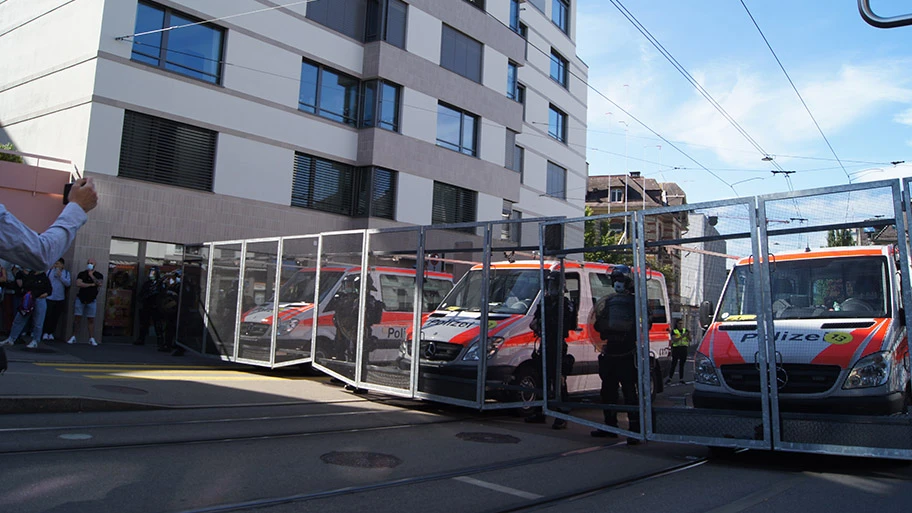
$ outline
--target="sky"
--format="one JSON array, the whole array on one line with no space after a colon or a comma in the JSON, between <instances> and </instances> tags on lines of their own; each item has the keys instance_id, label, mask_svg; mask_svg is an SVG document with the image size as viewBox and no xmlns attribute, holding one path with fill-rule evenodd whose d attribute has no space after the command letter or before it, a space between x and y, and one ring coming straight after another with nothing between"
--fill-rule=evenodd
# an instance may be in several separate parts
<instances>
[{"instance_id":1,"label":"sky","mask_svg":"<svg viewBox=\"0 0 912 513\"><path fill-rule=\"evenodd\" d=\"M855 0L742 0L633 0L578 0L577 54L589 67L587 150L590 177L639 170L644 176L680 185L690 204L724 199L912 176L912 26L887 29L873 28L862 19ZM625 18L613 2L622 5L741 127L745 137ZM907 0L871 0L872 11L883 17L912 14L912 3Z\"/></svg>"}]
</instances>

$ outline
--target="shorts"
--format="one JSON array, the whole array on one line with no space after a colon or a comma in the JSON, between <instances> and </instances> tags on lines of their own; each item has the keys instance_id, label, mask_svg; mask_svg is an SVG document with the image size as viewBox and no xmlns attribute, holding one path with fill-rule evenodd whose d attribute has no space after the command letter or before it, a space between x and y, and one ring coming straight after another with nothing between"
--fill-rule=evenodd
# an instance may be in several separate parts
<instances>
[{"instance_id":1,"label":"shorts","mask_svg":"<svg viewBox=\"0 0 912 513\"><path fill-rule=\"evenodd\" d=\"M84 316L88 318L94 318L96 315L96 309L97 301L94 301L88 304L85 304L81 301L78 298L75 303L74 310L74 316Z\"/></svg>"}]
</instances>

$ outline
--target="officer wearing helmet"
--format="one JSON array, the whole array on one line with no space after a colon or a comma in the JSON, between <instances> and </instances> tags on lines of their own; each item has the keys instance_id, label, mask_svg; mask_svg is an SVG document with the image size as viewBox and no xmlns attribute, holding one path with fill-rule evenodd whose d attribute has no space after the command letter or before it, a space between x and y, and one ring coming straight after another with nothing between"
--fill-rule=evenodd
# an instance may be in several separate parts
<instances>
[{"instance_id":1,"label":"officer wearing helmet","mask_svg":"<svg viewBox=\"0 0 912 513\"><path fill-rule=\"evenodd\" d=\"M355 350L357 339L357 330L360 296L360 275L352 274L344 277L340 286L339 292L335 295L333 303L335 309L333 319L336 328L335 347L335 358L340 357L346 361L355 361ZM369 351L374 341L371 335L371 327L381 322L384 304L372 294L378 291L374 285L372 276L368 273L367 280L367 291L365 309L364 336L365 346Z\"/></svg>"},{"instance_id":2,"label":"officer wearing helmet","mask_svg":"<svg viewBox=\"0 0 912 513\"><path fill-rule=\"evenodd\" d=\"M594 318L593 327L603 342L598 359L598 368L601 381L601 399L604 404L618 404L620 387L624 397L624 403L629 406L638 406L636 356L637 351L636 316L634 286L629 267L625 265L617 265L612 269L611 276L614 293L599 300L593 312ZM604 413L605 425L618 427L617 411L606 409ZM628 417L630 431L639 432L639 417L637 412L629 412ZM616 434L607 431L595 430L590 433L595 437L616 437ZM627 438L627 444L634 445L640 443L635 438Z\"/></svg>"},{"instance_id":3,"label":"officer wearing helmet","mask_svg":"<svg viewBox=\"0 0 912 513\"><path fill-rule=\"evenodd\" d=\"M560 400L566 403L568 395L566 381L566 376L571 372L574 361L573 356L568 354L568 347L565 341L570 331L577 328L577 312L573 302L568 298L562 298L561 279L560 271L546 271L545 280L545 293L543 298L545 314L544 331L540 320L541 308L535 307L531 327L533 333L542 343L545 348L546 372L548 379L548 395L553 398L557 389L554 385L557 372L556 366L558 350L560 347L561 361ZM545 423L545 415L539 411L524 420L531 423ZM552 429L566 429L566 420L555 418ZM540 360L535 368L541 369ZM536 354L541 358L541 349Z\"/></svg>"}]
</instances>

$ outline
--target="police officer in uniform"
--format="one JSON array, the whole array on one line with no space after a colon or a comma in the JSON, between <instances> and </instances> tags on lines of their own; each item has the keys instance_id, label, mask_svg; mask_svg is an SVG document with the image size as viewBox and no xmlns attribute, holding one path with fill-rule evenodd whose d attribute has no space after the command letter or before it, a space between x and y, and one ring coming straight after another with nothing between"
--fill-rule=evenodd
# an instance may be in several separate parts
<instances>
[{"instance_id":1,"label":"police officer in uniform","mask_svg":"<svg viewBox=\"0 0 912 513\"><path fill-rule=\"evenodd\" d=\"M144 345L150 326L154 328L159 350L164 350L164 327L160 310L161 296L164 291L159 268L154 266L149 269L148 279L143 284L139 293L139 330L134 345Z\"/></svg>"},{"instance_id":2,"label":"police officer in uniform","mask_svg":"<svg viewBox=\"0 0 912 513\"><path fill-rule=\"evenodd\" d=\"M566 342L569 332L577 327L577 311L572 301L568 298L562 298L560 278L560 271L551 271L545 275L545 292L544 296L545 324L543 333L540 318L541 308L535 307L531 327L536 337L540 339L545 350L548 384L547 389L550 398L556 394L555 380L556 376L556 365L558 350L561 355L561 363L560 400L565 403L568 399L566 377L571 372L574 361L572 355L568 355L568 346ZM540 410L524 420L530 423L545 423L545 414ZM555 419L552 425L552 429L565 429L567 424L564 419ZM561 314L561 300L563 304L563 319L560 318ZM541 369L540 363L536 368ZM540 359L541 350L538 354Z\"/></svg>"},{"instance_id":3,"label":"police officer in uniform","mask_svg":"<svg viewBox=\"0 0 912 513\"><path fill-rule=\"evenodd\" d=\"M600 393L603 404L618 404L620 387L626 405L638 407L639 403L637 392L637 342L634 287L629 268L624 265L618 265L612 270L611 277L615 293L600 301L596 306L594 328L605 342L598 358L598 368L602 383ZM617 411L606 409L604 413L605 425L618 427ZM629 425L628 430L639 432L639 412L628 412ZM617 437L615 433L599 430L591 431L592 437ZM627 445L640 444L636 438L627 438Z\"/></svg>"},{"instance_id":4,"label":"police officer in uniform","mask_svg":"<svg viewBox=\"0 0 912 513\"><path fill-rule=\"evenodd\" d=\"M355 361L355 353L357 338L357 328L359 309L360 275L349 275L344 278L339 290L334 299L335 310L333 320L336 330L334 353L346 361ZM365 347L369 353L374 344L371 334L371 327L381 322L384 306L382 302L373 296L372 292L376 292L372 277L367 275L368 292L366 297L365 312L364 335Z\"/></svg>"},{"instance_id":5,"label":"police officer in uniform","mask_svg":"<svg viewBox=\"0 0 912 513\"><path fill-rule=\"evenodd\" d=\"M685 384L684 377L684 368L688 353L688 348L690 343L689 332L686 328L679 328L676 322L671 331L671 353L672 359L670 373L665 384L670 384L675 373L676 365L678 369L680 384Z\"/></svg>"}]
</instances>

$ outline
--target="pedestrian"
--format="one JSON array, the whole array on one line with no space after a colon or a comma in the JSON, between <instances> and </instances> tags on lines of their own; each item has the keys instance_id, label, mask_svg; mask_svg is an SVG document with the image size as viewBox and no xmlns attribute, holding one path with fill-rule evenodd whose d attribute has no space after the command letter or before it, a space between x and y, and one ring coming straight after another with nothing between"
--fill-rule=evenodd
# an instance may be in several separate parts
<instances>
[{"instance_id":1,"label":"pedestrian","mask_svg":"<svg viewBox=\"0 0 912 513\"><path fill-rule=\"evenodd\" d=\"M688 348L690 343L689 332L686 328L679 328L677 321L671 331L671 338L670 342L672 359L670 373L665 384L670 384L675 373L676 365L678 369L680 384L685 384L684 375L684 370L685 364L688 354Z\"/></svg>"},{"instance_id":2,"label":"pedestrian","mask_svg":"<svg viewBox=\"0 0 912 513\"><path fill-rule=\"evenodd\" d=\"M42 340L51 342L55 340L55 335L58 329L59 321L60 316L64 309L66 294L66 290L71 284L71 274L64 268L65 260L61 257L54 265L54 267L47 271L47 275L52 286L52 292L47 299L47 311L43 327L43 331Z\"/></svg>"},{"instance_id":3,"label":"pedestrian","mask_svg":"<svg viewBox=\"0 0 912 513\"><path fill-rule=\"evenodd\" d=\"M31 333L32 340L26 347L30 349L37 349L46 311L46 298L52 293L52 287L49 279L43 270L28 270L23 272L19 281L23 294L22 300L12 326L9 338L1 342L0 345L13 345L31 322L32 326Z\"/></svg>"},{"instance_id":4,"label":"pedestrian","mask_svg":"<svg viewBox=\"0 0 912 513\"><path fill-rule=\"evenodd\" d=\"M154 329L157 341L157 346L161 351L164 346L164 329L160 310L161 296L164 292L159 267L151 267L147 279L143 284L139 293L139 327L137 338L132 344L144 346L150 327Z\"/></svg>"},{"instance_id":5,"label":"pedestrian","mask_svg":"<svg viewBox=\"0 0 912 513\"><path fill-rule=\"evenodd\" d=\"M7 290L10 278L7 269L10 265L4 260L0 258L0 333L9 335L8 334L12 316L9 316L7 304L9 298Z\"/></svg>"},{"instance_id":6,"label":"pedestrian","mask_svg":"<svg viewBox=\"0 0 912 513\"><path fill-rule=\"evenodd\" d=\"M574 359L568 352L566 340L570 332L577 328L577 312L573 302L562 294L559 270L546 273L545 280L544 308L545 312L544 332L541 323L541 308L535 306L531 327L533 333L545 348L544 353L547 378L547 391L549 398L555 398L559 389L561 402L568 402L568 393L566 379L572 370ZM524 419L529 423L544 423L546 419L543 411L539 410ZM557 372L557 360L558 350L561 356L561 372L559 388L555 387ZM556 418L552 425L552 429L564 429L568 426L565 420ZM542 352L540 348L533 353L533 361L537 362L536 369L540 371ZM558 408L558 412L567 413ZM563 318L560 317L563 310Z\"/></svg>"},{"instance_id":7,"label":"pedestrian","mask_svg":"<svg viewBox=\"0 0 912 513\"><path fill-rule=\"evenodd\" d=\"M638 408L639 404L637 389L637 351L636 316L634 287L629 268L624 265L618 265L612 270L611 279L613 283L614 293L599 301L594 312L595 318L593 327L600 337L605 342L598 357L598 371L602 381L600 393L602 402L607 405L618 404L620 387L626 405ZM630 411L628 415L628 431L639 432L640 428L638 411ZM607 407L604 411L605 424L612 427L618 427L617 412ZM592 437L618 437L615 433L602 430L591 431ZM627 445L640 444L636 438L627 437Z\"/></svg>"},{"instance_id":8,"label":"pedestrian","mask_svg":"<svg viewBox=\"0 0 912 513\"><path fill-rule=\"evenodd\" d=\"M33 269L49 269L57 259L63 255L73 242L77 231L87 220L87 213L97 205L97 195L92 178L85 178L75 181L67 197L68 203L52 225L40 235L26 226L0 203L0 253L9 262Z\"/></svg>"},{"instance_id":9,"label":"pedestrian","mask_svg":"<svg viewBox=\"0 0 912 513\"><path fill-rule=\"evenodd\" d=\"M95 346L99 345L94 336L94 320L97 308L96 302L100 287L103 282L103 275L95 269L96 260L89 258L85 269L78 274L76 279L77 297L74 306L74 315L72 336L66 343L75 345L79 331L81 317L86 317L90 345Z\"/></svg>"}]
</instances>

